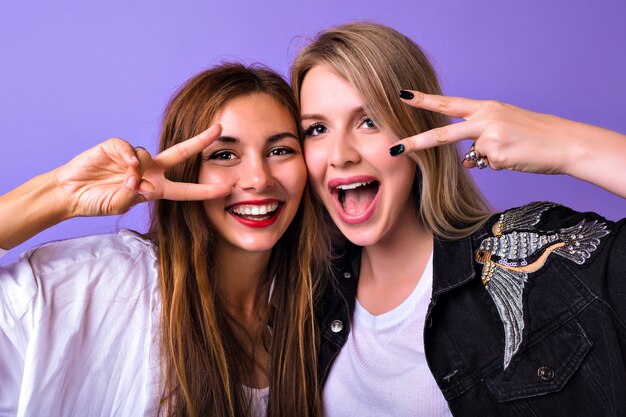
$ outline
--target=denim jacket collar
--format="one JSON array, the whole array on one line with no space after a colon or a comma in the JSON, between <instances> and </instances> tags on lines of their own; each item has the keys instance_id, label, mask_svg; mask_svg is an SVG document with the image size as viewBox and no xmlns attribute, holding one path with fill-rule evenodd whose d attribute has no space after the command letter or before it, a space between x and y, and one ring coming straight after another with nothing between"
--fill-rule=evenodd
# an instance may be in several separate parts
<instances>
[{"instance_id":1,"label":"denim jacket collar","mask_svg":"<svg viewBox=\"0 0 626 417\"><path fill-rule=\"evenodd\" d=\"M473 251L488 234L492 226L497 220L497 216L491 217L479 231L468 237L456 240L450 240L435 238L434 245L435 245L433 257L433 274L438 278L433 280L433 298L445 292L469 282L475 278L476 274Z\"/></svg>"}]
</instances>

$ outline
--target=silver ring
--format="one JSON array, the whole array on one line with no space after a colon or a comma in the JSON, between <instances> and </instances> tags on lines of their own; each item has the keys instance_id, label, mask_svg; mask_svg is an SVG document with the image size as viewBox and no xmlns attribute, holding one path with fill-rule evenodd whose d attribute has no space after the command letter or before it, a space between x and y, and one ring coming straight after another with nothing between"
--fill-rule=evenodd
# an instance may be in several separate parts
<instances>
[{"instance_id":1,"label":"silver ring","mask_svg":"<svg viewBox=\"0 0 626 417\"><path fill-rule=\"evenodd\" d=\"M476 143L472 144L467 153L465 154L464 159L468 161L476 161L479 157L479 156L475 150L475 144Z\"/></svg>"},{"instance_id":2,"label":"silver ring","mask_svg":"<svg viewBox=\"0 0 626 417\"><path fill-rule=\"evenodd\" d=\"M477 166L479 169L483 169L489 166L488 161L486 157L480 156L482 157L478 157L478 158L476 161Z\"/></svg>"}]
</instances>

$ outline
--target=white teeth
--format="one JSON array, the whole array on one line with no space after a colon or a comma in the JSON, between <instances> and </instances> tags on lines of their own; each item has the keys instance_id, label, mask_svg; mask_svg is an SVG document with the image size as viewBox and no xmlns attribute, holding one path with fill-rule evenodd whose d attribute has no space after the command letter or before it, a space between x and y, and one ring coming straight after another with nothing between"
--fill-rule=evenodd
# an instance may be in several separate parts
<instances>
[{"instance_id":1,"label":"white teeth","mask_svg":"<svg viewBox=\"0 0 626 417\"><path fill-rule=\"evenodd\" d=\"M373 182L374 181L369 181L371 182L358 182L350 184L345 184L337 186L336 188L340 190L346 190L355 189L361 186L364 186L369 184Z\"/></svg>"},{"instance_id":2,"label":"white teeth","mask_svg":"<svg viewBox=\"0 0 626 417\"><path fill-rule=\"evenodd\" d=\"M251 215L256 216L261 215L265 215L276 210L279 205L278 201L266 204L260 205L244 204L231 207L231 211L239 215Z\"/></svg>"}]
</instances>

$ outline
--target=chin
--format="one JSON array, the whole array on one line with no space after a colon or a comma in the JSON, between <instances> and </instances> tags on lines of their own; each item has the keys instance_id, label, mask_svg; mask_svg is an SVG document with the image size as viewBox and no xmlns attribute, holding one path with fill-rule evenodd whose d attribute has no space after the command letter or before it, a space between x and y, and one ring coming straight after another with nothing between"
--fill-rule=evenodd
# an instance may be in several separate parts
<instances>
[{"instance_id":1,"label":"chin","mask_svg":"<svg viewBox=\"0 0 626 417\"><path fill-rule=\"evenodd\" d=\"M260 243L251 243L240 245L240 249L241 249L248 252L264 252L271 251L277 242L268 243L262 242L258 242Z\"/></svg>"},{"instance_id":2,"label":"chin","mask_svg":"<svg viewBox=\"0 0 626 417\"><path fill-rule=\"evenodd\" d=\"M352 243L358 246L366 247L375 245L380 239L380 234L376 231L369 227L365 227L361 226L361 230L356 230L352 227L348 227L342 224L342 225L338 227L342 234Z\"/></svg>"}]
</instances>

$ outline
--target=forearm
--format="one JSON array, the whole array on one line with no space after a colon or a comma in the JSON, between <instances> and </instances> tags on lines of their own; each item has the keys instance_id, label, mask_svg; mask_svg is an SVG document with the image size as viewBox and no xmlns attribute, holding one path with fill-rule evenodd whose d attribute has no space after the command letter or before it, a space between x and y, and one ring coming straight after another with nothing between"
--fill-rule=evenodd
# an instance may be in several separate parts
<instances>
[{"instance_id":1,"label":"forearm","mask_svg":"<svg viewBox=\"0 0 626 417\"><path fill-rule=\"evenodd\" d=\"M576 123L576 132L572 141L566 164L565 173L603 188L626 199L626 135L591 125Z\"/></svg>"},{"instance_id":2,"label":"forearm","mask_svg":"<svg viewBox=\"0 0 626 417\"><path fill-rule=\"evenodd\" d=\"M54 179L52 172L50 172L36 177L0 197L0 244L0 248L9 250L40 232L68 218L70 209Z\"/></svg>"}]
</instances>

